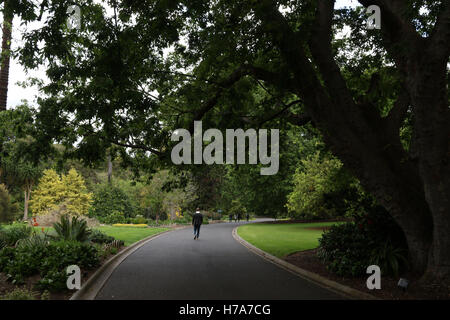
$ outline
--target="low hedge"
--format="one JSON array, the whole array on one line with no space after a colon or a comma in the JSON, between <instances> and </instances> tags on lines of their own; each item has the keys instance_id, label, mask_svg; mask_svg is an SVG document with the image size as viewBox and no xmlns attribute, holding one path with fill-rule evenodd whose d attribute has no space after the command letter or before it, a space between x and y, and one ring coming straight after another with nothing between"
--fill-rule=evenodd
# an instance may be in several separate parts
<instances>
[{"instance_id":1,"label":"low hedge","mask_svg":"<svg viewBox=\"0 0 450 320\"><path fill-rule=\"evenodd\" d=\"M355 217L355 221L333 226L329 230L324 233L319 241L318 256L327 267L331 271L341 276L361 276L366 274L367 267L371 265L378 265L383 275L390 275L397 276L408 269L408 252L405 238L401 229L383 208L377 206L371 212Z\"/></svg>"},{"instance_id":2,"label":"low hedge","mask_svg":"<svg viewBox=\"0 0 450 320\"><path fill-rule=\"evenodd\" d=\"M36 274L41 274L41 279L37 285L40 289L47 289L50 291L58 291L66 288L66 268L70 265L77 265L83 269L92 269L98 266L100 261L99 257L99 253L96 247L88 243L82 243L74 241L57 241L50 242L45 245L33 246L32 245L20 246L16 248L10 247L6 247L0 250L0 272L4 272L7 276L9 280L16 284L23 283L25 278Z\"/></svg>"},{"instance_id":3,"label":"low hedge","mask_svg":"<svg viewBox=\"0 0 450 320\"><path fill-rule=\"evenodd\" d=\"M149 226L146 224L114 224L111 226L116 227L127 227L142 228L146 228Z\"/></svg>"}]
</instances>

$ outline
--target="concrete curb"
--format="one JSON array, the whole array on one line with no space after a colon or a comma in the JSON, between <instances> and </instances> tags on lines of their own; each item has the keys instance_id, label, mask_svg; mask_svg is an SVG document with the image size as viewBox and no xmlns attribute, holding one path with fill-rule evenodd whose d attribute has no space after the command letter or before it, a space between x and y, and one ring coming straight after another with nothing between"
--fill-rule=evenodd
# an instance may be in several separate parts
<instances>
[{"instance_id":1,"label":"concrete curb","mask_svg":"<svg viewBox=\"0 0 450 320\"><path fill-rule=\"evenodd\" d=\"M153 240L166 233L182 229L187 228L187 226L183 227L177 228L171 230L167 230L163 232L156 234L140 240L137 242L127 247L112 257L108 260L85 282L80 289L71 296L70 300L94 300L98 293L102 288L113 272L126 258L138 249L147 243Z\"/></svg>"},{"instance_id":2,"label":"concrete curb","mask_svg":"<svg viewBox=\"0 0 450 320\"><path fill-rule=\"evenodd\" d=\"M324 288L332 291L349 299L370 300L380 300L380 299L372 295L360 291L325 278L319 275L296 266L272 255L260 249L246 241L237 234L237 230L239 226L238 226L233 229L232 234L235 240L242 244L244 246L250 251L258 255L272 263L300 277Z\"/></svg>"}]
</instances>

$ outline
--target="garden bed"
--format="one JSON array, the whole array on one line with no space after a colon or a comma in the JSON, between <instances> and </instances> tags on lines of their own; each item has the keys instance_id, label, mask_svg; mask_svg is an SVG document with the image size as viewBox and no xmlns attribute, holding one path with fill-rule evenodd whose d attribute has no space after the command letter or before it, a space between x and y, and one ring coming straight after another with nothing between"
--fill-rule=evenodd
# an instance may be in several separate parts
<instances>
[{"instance_id":1,"label":"garden bed","mask_svg":"<svg viewBox=\"0 0 450 320\"><path fill-rule=\"evenodd\" d=\"M354 278L338 276L327 270L324 264L320 261L316 255L317 248L312 250L302 251L287 255L283 259L288 262L301 268L319 275L323 277L358 290L372 295L380 299L393 300L433 299L450 299L450 288L437 288L419 285L416 277L409 275L403 275L411 282L408 289L405 293L397 287L398 279L382 276L381 281L381 290L371 290L367 289L366 284L367 277L358 277Z\"/></svg>"},{"instance_id":2,"label":"garden bed","mask_svg":"<svg viewBox=\"0 0 450 320\"><path fill-rule=\"evenodd\" d=\"M16 285L9 281L6 275L0 272L0 297L8 293L12 292L17 289L26 289L34 293L34 300L41 300L46 299L42 296L43 292L36 289L35 286L40 279L40 275L37 274L32 276L25 279L25 283L21 285ZM92 275L107 261L114 255L109 255L101 259L100 263L97 268L89 270L81 270L81 285L87 282ZM49 292L47 299L52 300L68 300L77 290L67 290L62 291L58 292ZM126 246L123 246L117 249L117 254L123 250Z\"/></svg>"},{"instance_id":3,"label":"garden bed","mask_svg":"<svg viewBox=\"0 0 450 320\"><path fill-rule=\"evenodd\" d=\"M9 226L5 227L0 239L2 246L0 258L0 299L37 300L62 300L70 298L76 291L67 289L66 284L67 275L65 269L70 265L78 265L81 270L81 279L82 285L109 259L131 244L148 237L169 230L168 228L139 228L104 226L87 231L85 222L65 217L61 219L61 223L57 224L50 228L46 228L42 231L22 225Z\"/></svg>"}]
</instances>

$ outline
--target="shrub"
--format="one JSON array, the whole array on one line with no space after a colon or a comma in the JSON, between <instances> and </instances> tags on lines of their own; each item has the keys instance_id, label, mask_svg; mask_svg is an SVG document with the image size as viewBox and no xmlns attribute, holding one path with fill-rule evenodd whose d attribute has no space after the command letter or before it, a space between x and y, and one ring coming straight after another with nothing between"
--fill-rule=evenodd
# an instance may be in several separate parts
<instances>
[{"instance_id":1,"label":"shrub","mask_svg":"<svg viewBox=\"0 0 450 320\"><path fill-rule=\"evenodd\" d=\"M0 231L0 242L2 242L4 246L15 246L18 240L25 239L30 237L33 231L33 228L29 226L22 224L13 224L13 225Z\"/></svg>"},{"instance_id":2,"label":"shrub","mask_svg":"<svg viewBox=\"0 0 450 320\"><path fill-rule=\"evenodd\" d=\"M54 223L53 226L58 238L58 239L78 241L82 242L87 240L89 235L89 230L87 227L87 222L75 216L71 221L68 215L62 215L60 222Z\"/></svg>"},{"instance_id":3,"label":"shrub","mask_svg":"<svg viewBox=\"0 0 450 320\"><path fill-rule=\"evenodd\" d=\"M35 215L46 215L53 209L61 205L65 207L70 214L81 215L87 214L90 204L92 196L87 190L84 181L80 175L72 168L67 175L63 175L62 179L53 169L45 170L43 176L40 180L36 189L33 193L33 197L30 203L30 208Z\"/></svg>"},{"instance_id":4,"label":"shrub","mask_svg":"<svg viewBox=\"0 0 450 320\"><path fill-rule=\"evenodd\" d=\"M74 241L58 241L49 243L45 246L38 247L34 246L20 246L16 248L7 247L0 250L0 271L6 273L8 278L14 283L22 283L25 277L40 273L41 279L38 286L42 289L47 289L52 291L65 288L66 277L65 273L67 266L75 264L85 269L91 269L97 266L99 262L98 252L96 248L88 243L82 243Z\"/></svg>"},{"instance_id":5,"label":"shrub","mask_svg":"<svg viewBox=\"0 0 450 320\"><path fill-rule=\"evenodd\" d=\"M109 243L115 240L115 238L104 233L97 229L91 229L89 237L89 241L93 242L94 243L102 244Z\"/></svg>"},{"instance_id":6,"label":"shrub","mask_svg":"<svg viewBox=\"0 0 450 320\"><path fill-rule=\"evenodd\" d=\"M125 218L132 217L133 209L132 205L128 196L121 189L114 186L104 185L99 188L94 194L92 205L89 214L92 217L96 217L100 222L105 223L110 223L112 222L106 222L106 220L110 221L112 219L117 217L117 213L121 213ZM118 223L125 221L116 221L111 223ZM111 215L115 215L112 218Z\"/></svg>"},{"instance_id":7,"label":"shrub","mask_svg":"<svg viewBox=\"0 0 450 320\"><path fill-rule=\"evenodd\" d=\"M70 214L77 215L87 215L92 199L92 194L88 192L87 188L83 179L74 168L71 168L67 174L62 176L61 181L64 187L63 189L64 193L64 204Z\"/></svg>"},{"instance_id":8,"label":"shrub","mask_svg":"<svg viewBox=\"0 0 450 320\"><path fill-rule=\"evenodd\" d=\"M42 290L47 290L51 292L54 292L61 291L67 288L67 283L66 285L67 278L66 271L64 270L59 270L53 269L43 274L41 279L37 283L36 287Z\"/></svg>"},{"instance_id":9,"label":"shrub","mask_svg":"<svg viewBox=\"0 0 450 320\"><path fill-rule=\"evenodd\" d=\"M329 155L322 156L319 152L301 161L301 166L295 173L293 178L294 186L293 190L288 197L287 207L291 216L296 218L307 219L326 219L338 217L345 215L351 209L355 201L357 202L360 190L357 180L353 177L342 167L342 163L336 158Z\"/></svg>"},{"instance_id":10,"label":"shrub","mask_svg":"<svg viewBox=\"0 0 450 320\"><path fill-rule=\"evenodd\" d=\"M17 206L13 205L11 201L11 198L8 191L4 185L0 183L0 222L9 222L13 220L15 215L18 210Z\"/></svg>"},{"instance_id":11,"label":"shrub","mask_svg":"<svg viewBox=\"0 0 450 320\"><path fill-rule=\"evenodd\" d=\"M34 215L42 215L47 214L48 210L52 208L62 201L63 197L63 185L60 177L55 170L49 169L44 171L42 176L37 187L33 192L33 196L30 202L30 208Z\"/></svg>"},{"instance_id":12,"label":"shrub","mask_svg":"<svg viewBox=\"0 0 450 320\"><path fill-rule=\"evenodd\" d=\"M330 271L342 276L357 276L364 275L368 266L374 264L380 266L383 274L396 276L407 268L407 246L402 231L399 227L383 208L376 206L367 214L355 217L355 221L333 226L330 230L324 233L319 241L318 257L325 263Z\"/></svg>"},{"instance_id":13,"label":"shrub","mask_svg":"<svg viewBox=\"0 0 450 320\"><path fill-rule=\"evenodd\" d=\"M99 217L99 220L103 223L107 224L126 223L126 219L127 220L122 212L114 211L114 212L105 217Z\"/></svg>"},{"instance_id":14,"label":"shrub","mask_svg":"<svg viewBox=\"0 0 450 320\"><path fill-rule=\"evenodd\" d=\"M141 215L137 215L136 217L129 220L130 223L135 224L145 224L147 223L147 219L145 218Z\"/></svg>"},{"instance_id":15,"label":"shrub","mask_svg":"<svg viewBox=\"0 0 450 320\"><path fill-rule=\"evenodd\" d=\"M0 300L35 300L35 293L31 291L26 289L18 288L13 291L6 294L0 297Z\"/></svg>"},{"instance_id":16,"label":"shrub","mask_svg":"<svg viewBox=\"0 0 450 320\"><path fill-rule=\"evenodd\" d=\"M142 228L146 228L149 226L146 224L113 224L114 227L127 227Z\"/></svg>"},{"instance_id":17,"label":"shrub","mask_svg":"<svg viewBox=\"0 0 450 320\"><path fill-rule=\"evenodd\" d=\"M17 241L16 246L17 247L26 247L24 246L37 247L43 248L45 247L49 244L50 240L50 237L46 234L43 233L39 234L34 234L27 238L21 239Z\"/></svg>"}]
</instances>

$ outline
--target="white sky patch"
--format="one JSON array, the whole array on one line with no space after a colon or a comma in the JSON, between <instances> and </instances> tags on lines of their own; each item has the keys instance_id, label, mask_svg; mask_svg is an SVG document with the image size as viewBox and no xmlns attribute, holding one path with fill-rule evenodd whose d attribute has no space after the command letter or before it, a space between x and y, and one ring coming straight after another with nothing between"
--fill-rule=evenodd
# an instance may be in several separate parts
<instances>
[{"instance_id":1,"label":"white sky patch","mask_svg":"<svg viewBox=\"0 0 450 320\"><path fill-rule=\"evenodd\" d=\"M31 77L35 77L47 82L48 78L46 77L45 66L42 66L38 69L25 72L24 68L20 65L17 59L11 59L10 68L10 75L8 91L8 97L7 108L13 108L22 103L22 100L27 100L30 105L36 105L36 98L39 94L37 86L29 87L24 88L17 83L19 82L23 82ZM19 48L23 43L21 33L26 30L36 29L42 27L43 22L35 22L21 26L22 21L16 16L13 21L12 42L12 50ZM351 7L353 8L359 5L358 0L336 0L335 8ZM113 12L112 8L106 8L107 15L111 15L112 17ZM170 48L165 50L165 56L174 49ZM0 11L0 21L3 21L3 17ZM45 22L45 17L41 20ZM344 32L349 31L344 29Z\"/></svg>"}]
</instances>

